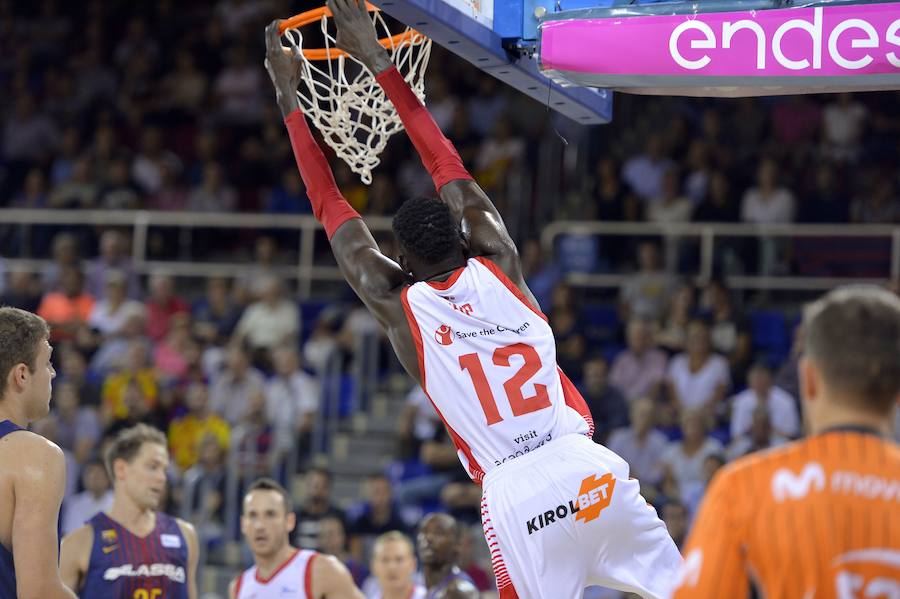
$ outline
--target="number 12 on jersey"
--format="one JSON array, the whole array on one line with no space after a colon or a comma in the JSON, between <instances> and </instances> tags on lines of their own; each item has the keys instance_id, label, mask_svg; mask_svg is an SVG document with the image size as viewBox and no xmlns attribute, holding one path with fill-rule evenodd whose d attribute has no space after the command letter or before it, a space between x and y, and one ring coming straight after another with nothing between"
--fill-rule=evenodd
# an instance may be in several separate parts
<instances>
[{"instance_id":1,"label":"number 12 on jersey","mask_svg":"<svg viewBox=\"0 0 900 599\"><path fill-rule=\"evenodd\" d=\"M524 360L518 371L503 384L513 415L519 416L550 407L551 403L546 385L534 383L535 394L525 398L521 388L539 372L542 365L540 356L533 346L522 343L514 344L497 348L493 353L492 361L495 366L511 367L510 357L517 355ZM496 400L492 392L482 362L476 352L459 356L460 367L469 374L479 401L486 417L488 426L493 425L503 420L498 411Z\"/></svg>"}]
</instances>

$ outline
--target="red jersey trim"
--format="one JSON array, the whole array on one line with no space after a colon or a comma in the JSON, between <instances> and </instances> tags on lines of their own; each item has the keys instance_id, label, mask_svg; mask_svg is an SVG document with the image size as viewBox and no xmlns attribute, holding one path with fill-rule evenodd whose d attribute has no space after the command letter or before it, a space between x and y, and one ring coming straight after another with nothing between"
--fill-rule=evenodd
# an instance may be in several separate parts
<instances>
[{"instance_id":1,"label":"red jersey trim","mask_svg":"<svg viewBox=\"0 0 900 599\"><path fill-rule=\"evenodd\" d=\"M561 368L557 367L562 387L563 394L566 405L572 408L582 416L588 425L589 430L586 436L592 439L595 427L591 412L583 397L576 387L562 370Z\"/></svg>"},{"instance_id":2,"label":"red jersey trim","mask_svg":"<svg viewBox=\"0 0 900 599\"><path fill-rule=\"evenodd\" d=\"M313 553L310 557L306 565L304 576L304 585L306 597L308 599L314 599L312 592L312 567L313 563L317 557L319 553Z\"/></svg>"},{"instance_id":3,"label":"red jersey trim","mask_svg":"<svg viewBox=\"0 0 900 599\"><path fill-rule=\"evenodd\" d=\"M515 285L499 267L491 260L483 256L479 256L474 258L491 271L498 280L505 285L508 290L526 306L546 322L549 322L547 316L527 298L519 287Z\"/></svg>"},{"instance_id":4,"label":"red jersey trim","mask_svg":"<svg viewBox=\"0 0 900 599\"><path fill-rule=\"evenodd\" d=\"M484 471L475 459L470 447L450 426L427 391L424 352L424 348L421 331L408 300L408 294L410 287L405 287L401 292L401 301L413 338L418 360L420 384L425 393L452 439L457 449L463 453L467 460L469 473L474 482L481 485L484 475ZM462 268L458 272L462 272Z\"/></svg>"},{"instance_id":5,"label":"red jersey trim","mask_svg":"<svg viewBox=\"0 0 900 599\"><path fill-rule=\"evenodd\" d=\"M447 280L443 281L425 281L428 285L437 290L444 291L450 288L459 278L465 269L465 266L461 266L453 272Z\"/></svg>"},{"instance_id":6,"label":"red jersey trim","mask_svg":"<svg viewBox=\"0 0 900 599\"><path fill-rule=\"evenodd\" d=\"M296 549L294 553L273 571L268 577L264 579L260 577L258 567L255 573L255 580L262 584L267 584L279 574L283 570L300 554L300 550Z\"/></svg>"},{"instance_id":7,"label":"red jersey trim","mask_svg":"<svg viewBox=\"0 0 900 599\"><path fill-rule=\"evenodd\" d=\"M235 593L234 595L235 599L240 599L240 593L243 579L245 572L243 572L236 578L235 587Z\"/></svg>"}]
</instances>

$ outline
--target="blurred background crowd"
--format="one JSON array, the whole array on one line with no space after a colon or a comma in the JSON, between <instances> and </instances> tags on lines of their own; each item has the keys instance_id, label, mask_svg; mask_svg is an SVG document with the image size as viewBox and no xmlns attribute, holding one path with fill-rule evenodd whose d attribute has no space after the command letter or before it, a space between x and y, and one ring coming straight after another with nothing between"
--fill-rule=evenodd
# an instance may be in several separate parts
<instances>
[{"instance_id":1,"label":"blurred background crowd","mask_svg":"<svg viewBox=\"0 0 900 599\"><path fill-rule=\"evenodd\" d=\"M712 474L729 460L803 435L796 369L799 297L782 297L776 307L765 292L746 294L725 284L735 274L887 277L889 240L728 239L716 250L713 277L698 284L691 276L699 257L696 243L666 235L630 238L562 238L551 253L537 241L543 224L556 220L640 222L897 224L900 219L900 93L720 100L617 97L613 125L581 129L435 46L426 84L428 107L478 180L499 207L518 242L528 281L557 333L559 364L580 387L594 415L595 439L625 458L680 545ZM300 507L296 543L340 556L361 584L366 583L372 539L390 529L411 533L424 512L447 510L469 526L462 539L463 566L483 590L493 588L479 523L480 488L470 483L428 399L404 376L368 313L341 287L299 301L277 267L297 263L297 240L281 230L212 234L198 227L189 243L177 230L153 229L147 243L148 259L202 261L227 256L251 265L237 276L199 279L159 272L141 276L134 267L130 231L97 225L29 227L0 221L0 257L35 259L40 268L17 267L0 258L0 303L35 311L52 324L57 372L51 415L37 429L66 449L69 479L60 527L67 533L112 501L100 456L105 441L119 429L144 421L168 432L172 458L168 509L199 524L208 560L229 575L247 558L236 547L236 506L244 483L259 475L273 474L295 492ZM262 64L264 23L313 6L283 1L156 2L140 5L94 0L72 4L46 0L28 4L0 0L0 122L0 208L302 213L310 210ZM364 214L389 215L405 198L435 192L410 143L400 134L388 145L371 186L363 186L341 160L331 160L339 184L350 202ZM565 284L571 271L623 275L615 292L595 293ZM327 262L327 245L319 243L315 252Z\"/></svg>"}]
</instances>

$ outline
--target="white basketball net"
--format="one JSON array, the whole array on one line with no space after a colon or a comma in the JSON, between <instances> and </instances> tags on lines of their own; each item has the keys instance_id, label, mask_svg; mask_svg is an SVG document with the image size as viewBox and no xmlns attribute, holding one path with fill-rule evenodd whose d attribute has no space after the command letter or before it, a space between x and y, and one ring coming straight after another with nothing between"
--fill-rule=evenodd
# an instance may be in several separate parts
<instances>
[{"instance_id":1,"label":"white basketball net","mask_svg":"<svg viewBox=\"0 0 900 599\"><path fill-rule=\"evenodd\" d=\"M305 114L310 117L328 144L366 184L371 183L371 172L380 162L379 156L386 146L389 138L403 127L398 114L371 73L355 57L341 56L330 60L314 61L302 57L301 83L296 93ZM424 102L424 75L430 56L431 40L415 31L410 40L386 47L391 59L419 99ZM380 38L390 38L392 34L379 11L370 12ZM327 28L329 16L321 18L321 30L325 40L324 49L331 50L336 48L336 41ZM284 34L303 50L303 36L300 29L287 29Z\"/></svg>"}]
</instances>

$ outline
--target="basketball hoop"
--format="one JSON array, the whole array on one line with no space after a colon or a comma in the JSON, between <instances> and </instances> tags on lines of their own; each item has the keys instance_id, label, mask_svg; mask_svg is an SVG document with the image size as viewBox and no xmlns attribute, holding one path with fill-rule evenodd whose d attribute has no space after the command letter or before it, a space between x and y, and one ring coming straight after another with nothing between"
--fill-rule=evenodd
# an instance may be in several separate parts
<instances>
[{"instance_id":1,"label":"basketball hoop","mask_svg":"<svg viewBox=\"0 0 900 599\"><path fill-rule=\"evenodd\" d=\"M279 30L302 50L301 83L296 93L304 113L311 119L328 144L366 184L371 183L371 172L380 162L379 154L385 149L389 137L403 128L402 122L372 74L358 60L337 48L334 35L328 31L328 22L332 15L325 6L295 16L281 22ZM424 102L424 75L430 55L431 40L409 27L399 34L392 34L379 10L371 4L365 3L380 38L379 43L386 48L391 59L420 100ZM319 21L325 48L304 49L301 28Z\"/></svg>"}]
</instances>

